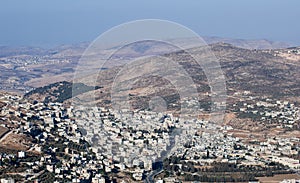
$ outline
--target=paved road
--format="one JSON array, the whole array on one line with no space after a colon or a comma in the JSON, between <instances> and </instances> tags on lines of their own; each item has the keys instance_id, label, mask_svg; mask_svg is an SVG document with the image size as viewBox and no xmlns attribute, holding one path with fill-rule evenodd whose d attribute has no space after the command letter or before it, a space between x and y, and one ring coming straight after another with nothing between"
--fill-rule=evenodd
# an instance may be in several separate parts
<instances>
[{"instance_id":1,"label":"paved road","mask_svg":"<svg viewBox=\"0 0 300 183\"><path fill-rule=\"evenodd\" d=\"M146 183L154 183L154 177L159 174L163 172L163 168L156 170L150 173L145 180Z\"/></svg>"},{"instance_id":2,"label":"paved road","mask_svg":"<svg viewBox=\"0 0 300 183\"><path fill-rule=\"evenodd\" d=\"M162 159L166 158L174 146L176 142L175 143L175 139L176 135L180 135L180 130L176 129L172 132L172 133L170 140L170 144L167 148L167 152L166 150L163 154L162 152L162 156L161 160ZM146 183L154 183L154 177L159 174L163 172L163 166L159 167L159 169L153 171L149 174L145 180Z\"/></svg>"}]
</instances>

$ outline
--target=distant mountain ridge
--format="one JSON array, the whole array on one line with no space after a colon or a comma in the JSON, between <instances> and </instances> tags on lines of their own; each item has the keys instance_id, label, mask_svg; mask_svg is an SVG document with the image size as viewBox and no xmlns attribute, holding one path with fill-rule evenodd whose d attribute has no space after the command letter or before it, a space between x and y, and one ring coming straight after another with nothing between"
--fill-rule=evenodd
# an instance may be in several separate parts
<instances>
[{"instance_id":1,"label":"distant mountain ridge","mask_svg":"<svg viewBox=\"0 0 300 183\"><path fill-rule=\"evenodd\" d=\"M88 47L90 42L80 42L82 43L70 44L65 44L54 47L49 49L31 46L0 46L0 57L2 57L25 54L26 55L42 55L59 53L63 53L69 55L74 54L74 52L81 53ZM213 36L202 36L203 39L207 44L224 43L232 44L233 46L248 49L280 49L292 47L296 47L297 45L292 44L285 42L272 41L265 39L256 39L258 40L245 39L225 38ZM188 44L193 42L191 38L186 38L188 39L182 38L184 39L178 39L185 42Z\"/></svg>"},{"instance_id":2,"label":"distant mountain ridge","mask_svg":"<svg viewBox=\"0 0 300 183\"><path fill-rule=\"evenodd\" d=\"M243 48L248 49L278 49L287 48L295 46L295 45L288 43L284 42L272 41L265 39L256 39L258 40L252 39L254 40L246 39L234 39L230 38L212 37L203 37L203 38L208 44L212 44L220 42L231 44L234 46Z\"/></svg>"},{"instance_id":3,"label":"distant mountain ridge","mask_svg":"<svg viewBox=\"0 0 300 183\"><path fill-rule=\"evenodd\" d=\"M90 43L84 43L69 45L62 45L58 47L50 49L42 49L31 47L22 47L16 48L4 47L0 47L0 79L0 89L7 91L14 91L22 93L36 88L63 81L71 81L74 73L78 65L78 61ZM263 61L268 60L271 65L282 63L278 69L285 68L288 63L294 69L299 66L300 58L300 48L294 47L293 50L289 44L273 42L262 40L253 41L249 40L237 40L221 38L204 37L215 55L221 62L244 61L250 62L257 61L256 65L264 63ZM106 64L104 68L111 68L125 63L127 58L148 55L160 55L171 51L166 46L158 41L151 42L147 41L137 43L127 45L111 58L115 60ZM195 42L195 38L184 38L174 40L194 50L200 48ZM118 49L118 47L114 47L99 53L100 55L108 51L113 51ZM291 49L278 49L278 47L286 47ZM297 79L299 71L293 76ZM225 43L221 41L227 41L232 43ZM238 47L233 44L241 45ZM255 72L250 75L254 76ZM255 67L251 68L255 71ZM273 49L269 49L271 46ZM112 72L110 70L106 72ZM248 49L242 48L247 47ZM258 72L263 73L263 71Z\"/></svg>"}]
</instances>

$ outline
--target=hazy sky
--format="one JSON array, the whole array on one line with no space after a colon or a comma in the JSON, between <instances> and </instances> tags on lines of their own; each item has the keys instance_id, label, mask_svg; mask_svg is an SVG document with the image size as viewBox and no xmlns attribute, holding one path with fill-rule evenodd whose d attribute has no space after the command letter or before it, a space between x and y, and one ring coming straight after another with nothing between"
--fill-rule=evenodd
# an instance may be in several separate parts
<instances>
[{"instance_id":1,"label":"hazy sky","mask_svg":"<svg viewBox=\"0 0 300 183\"><path fill-rule=\"evenodd\" d=\"M248 39L265 39L288 42L300 45L300 0L180 0L106 0L0 0L0 45L11 45L52 46L60 44L67 44L93 40L102 33L112 27L128 21L148 18L163 19L177 22L186 26L203 36L213 36Z\"/></svg>"}]
</instances>

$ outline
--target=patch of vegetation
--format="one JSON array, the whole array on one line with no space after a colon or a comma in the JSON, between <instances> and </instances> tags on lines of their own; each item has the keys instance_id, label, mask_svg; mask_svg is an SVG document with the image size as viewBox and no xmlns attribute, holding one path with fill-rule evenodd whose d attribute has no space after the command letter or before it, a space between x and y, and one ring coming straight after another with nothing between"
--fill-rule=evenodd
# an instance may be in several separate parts
<instances>
[{"instance_id":1,"label":"patch of vegetation","mask_svg":"<svg viewBox=\"0 0 300 183\"><path fill-rule=\"evenodd\" d=\"M164 172L167 172L167 175L181 176L183 180L188 181L193 181L216 182L238 182L253 181L257 179L254 177L265 176L272 176L275 174L280 174L291 173L291 171L281 164L273 162L269 164L265 167L261 166L245 166L231 163L227 163L215 162L208 166L204 166L196 162L182 161L185 160L181 157L172 156L167 158L163 161L163 166Z\"/></svg>"},{"instance_id":2,"label":"patch of vegetation","mask_svg":"<svg viewBox=\"0 0 300 183\"><path fill-rule=\"evenodd\" d=\"M42 87L41 87L31 91L24 95L27 99L36 94L41 95L46 95L46 96L43 102L47 103L52 102L64 102L64 101L80 94L101 88L102 87L95 86L97 87L92 86L88 86L82 83L73 83L65 81L61 82L55 83Z\"/></svg>"}]
</instances>

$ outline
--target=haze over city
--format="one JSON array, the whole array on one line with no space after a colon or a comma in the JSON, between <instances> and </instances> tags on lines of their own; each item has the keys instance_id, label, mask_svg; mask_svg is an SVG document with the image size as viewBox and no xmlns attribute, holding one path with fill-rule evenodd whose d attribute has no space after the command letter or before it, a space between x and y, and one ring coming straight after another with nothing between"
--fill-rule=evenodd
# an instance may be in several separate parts
<instances>
[{"instance_id":1,"label":"haze over city","mask_svg":"<svg viewBox=\"0 0 300 183\"><path fill-rule=\"evenodd\" d=\"M47 47L56 46L62 44L68 44L84 42L93 40L102 33L115 26L125 22L141 19L163 19L179 23L193 30L201 36L214 36L226 38L245 39L266 39L274 41L286 42L295 45L300 45L300 39L299 35L300 29L299 19L300 15L300 1L294 0L288 0L284 1L278 0L253 0L249 1L229 0L225 1L213 0L209 1L199 0L190 0L184 1L174 0L158 1L160 0L148 1L131 0L125 1L101 1L93 0L87 1L57 0L47 1L29 0L25 1L11 0L0 0L0 18L1 24L0 45L7 46L38 46Z\"/></svg>"}]
</instances>

